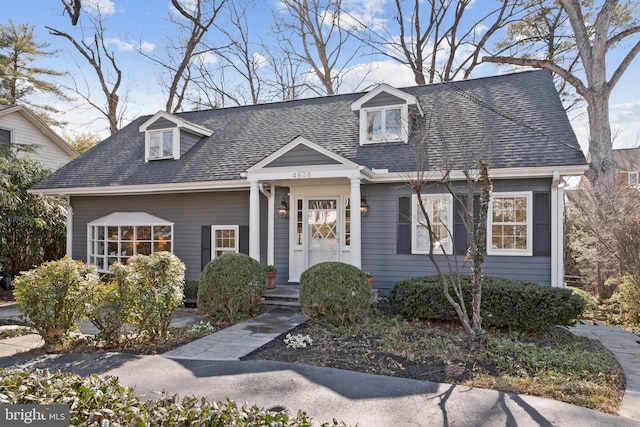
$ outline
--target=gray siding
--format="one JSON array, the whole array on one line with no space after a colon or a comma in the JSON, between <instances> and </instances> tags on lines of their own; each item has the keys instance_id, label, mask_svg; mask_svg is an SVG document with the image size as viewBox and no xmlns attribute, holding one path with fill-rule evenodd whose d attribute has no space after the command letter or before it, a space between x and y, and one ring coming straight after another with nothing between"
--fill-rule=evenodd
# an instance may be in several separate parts
<instances>
[{"instance_id":1,"label":"gray siding","mask_svg":"<svg viewBox=\"0 0 640 427\"><path fill-rule=\"evenodd\" d=\"M177 127L177 124L165 118L161 117L147 127L147 130L153 130L171 128Z\"/></svg>"},{"instance_id":2,"label":"gray siding","mask_svg":"<svg viewBox=\"0 0 640 427\"><path fill-rule=\"evenodd\" d=\"M278 271L277 280L277 284L288 285L289 257L289 218L281 218L276 213L274 224L274 263ZM288 196L289 187L276 187L276 193L275 204L277 209L283 198L288 204L290 212L295 212L295 206L292 206Z\"/></svg>"},{"instance_id":3,"label":"gray siding","mask_svg":"<svg viewBox=\"0 0 640 427\"><path fill-rule=\"evenodd\" d=\"M277 159L265 166L266 168L275 167L303 166L314 165L325 165L340 164L337 160L330 158L307 146L302 144L295 147Z\"/></svg>"},{"instance_id":4,"label":"gray siding","mask_svg":"<svg viewBox=\"0 0 640 427\"><path fill-rule=\"evenodd\" d=\"M180 151L181 157L198 142L201 138L198 136L188 132L181 130L180 133Z\"/></svg>"},{"instance_id":5,"label":"gray siding","mask_svg":"<svg viewBox=\"0 0 640 427\"><path fill-rule=\"evenodd\" d=\"M384 106L389 105L393 105L406 104L406 101L403 99L390 94L386 92L382 92L363 104L361 108L372 108Z\"/></svg>"},{"instance_id":6,"label":"gray siding","mask_svg":"<svg viewBox=\"0 0 640 427\"><path fill-rule=\"evenodd\" d=\"M426 254L398 254L396 249L397 237L398 199L404 196L410 197L413 193L406 184L364 185L361 192L366 198L369 209L368 215L362 218L362 269L373 274L375 287L380 289L382 295L386 295L397 281L411 277L437 274ZM535 281L544 284L550 284L551 260L549 256L487 256L484 266L486 275ZM494 180L494 192L511 191L550 191L551 180L545 179L521 181ZM442 189L430 188L424 193L443 193ZM470 274L472 269L468 265L463 273ZM461 265L463 257L459 256L455 259ZM460 186L460 194L466 194L465 190Z\"/></svg>"},{"instance_id":7,"label":"gray siding","mask_svg":"<svg viewBox=\"0 0 640 427\"><path fill-rule=\"evenodd\" d=\"M249 221L249 192L237 192L197 193L174 195L117 196L105 197L73 197L71 202L73 207L73 258L86 261L87 249L87 223L114 212L133 212L142 211L174 223L173 251L186 265L186 279L198 279L201 271L201 226L206 225L247 225ZM261 196L262 217L261 226L261 259L266 261L266 240L267 236L266 211L266 198Z\"/></svg>"}]
</instances>

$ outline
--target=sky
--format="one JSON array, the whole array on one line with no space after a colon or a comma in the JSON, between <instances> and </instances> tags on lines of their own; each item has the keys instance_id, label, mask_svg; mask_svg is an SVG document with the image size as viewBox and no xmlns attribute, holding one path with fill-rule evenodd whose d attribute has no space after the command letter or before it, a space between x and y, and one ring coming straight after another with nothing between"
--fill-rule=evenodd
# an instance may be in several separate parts
<instances>
[{"instance_id":1,"label":"sky","mask_svg":"<svg viewBox=\"0 0 640 427\"><path fill-rule=\"evenodd\" d=\"M99 3L105 19L105 41L115 54L124 76L122 97L126 98L125 124L139 115L153 114L164 108L165 98L158 82L158 68L132 48L134 44L150 55L162 55L168 38L175 37L175 27L165 19L172 8L170 0L84 0ZM4 1L0 10L0 23L7 25L10 19L16 24L26 23L34 26L34 32L38 40L50 43L49 50L60 50L55 56L39 60L37 64L43 67L67 71L70 75L64 82L69 85L76 84L100 103L101 92L96 79L86 63L65 39L50 35L46 26L78 36L81 28L71 26L69 17L64 15L61 0L34 0ZM640 54L634 61L613 91L610 101L610 115L615 148L630 148L640 145ZM341 91L363 91L362 70L367 70L367 84L383 82L398 87L414 85L413 75L407 67L381 56L359 55L352 62ZM79 99L68 104L54 99L41 99L42 103L56 104L64 110L64 114L58 118L67 122L64 133L72 135L85 132L98 133L103 137L108 136L106 123L95 110ZM350 8L353 17L371 24L386 26L391 15L385 7L390 0L343 0ZM266 35L270 30L272 13L280 8L278 0L259 0L250 9L248 19L250 28L257 34ZM585 107L568 114L581 146L586 150L588 138L588 125ZM508 67L485 64L476 69L475 77L511 72ZM488 0L478 0L473 4L480 14L481 4ZM615 60L621 56L615 51L610 59ZM630 49L628 44L621 49ZM216 58L210 58L215 64Z\"/></svg>"}]
</instances>

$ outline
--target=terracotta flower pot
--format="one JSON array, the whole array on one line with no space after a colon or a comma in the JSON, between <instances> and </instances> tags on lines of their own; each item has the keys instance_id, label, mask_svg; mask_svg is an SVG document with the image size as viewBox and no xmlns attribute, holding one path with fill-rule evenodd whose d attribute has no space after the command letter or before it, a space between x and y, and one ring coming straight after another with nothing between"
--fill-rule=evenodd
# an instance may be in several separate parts
<instances>
[{"instance_id":1,"label":"terracotta flower pot","mask_svg":"<svg viewBox=\"0 0 640 427\"><path fill-rule=\"evenodd\" d=\"M266 289L275 289L276 285L275 284L276 280L277 272L267 272L265 273L266 279Z\"/></svg>"}]
</instances>

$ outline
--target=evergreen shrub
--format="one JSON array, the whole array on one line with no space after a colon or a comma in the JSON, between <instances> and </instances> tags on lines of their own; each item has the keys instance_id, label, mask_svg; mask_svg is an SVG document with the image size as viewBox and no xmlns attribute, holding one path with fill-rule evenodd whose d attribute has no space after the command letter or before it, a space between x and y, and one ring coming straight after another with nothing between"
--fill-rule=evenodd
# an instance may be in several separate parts
<instances>
[{"instance_id":1,"label":"evergreen shrub","mask_svg":"<svg viewBox=\"0 0 640 427\"><path fill-rule=\"evenodd\" d=\"M342 325L356 322L365 312L369 306L370 287L364 272L354 266L339 262L324 262L311 267L302 273L300 280L300 305L304 314L315 319L324 319L335 325Z\"/></svg>"},{"instance_id":2,"label":"evergreen shrub","mask_svg":"<svg viewBox=\"0 0 640 427\"><path fill-rule=\"evenodd\" d=\"M227 320L231 320L255 312L259 309L260 299L266 289L264 268L258 261L242 253L227 253L217 257L209 262L201 274L197 297L197 307L215 317Z\"/></svg>"},{"instance_id":3,"label":"evergreen shrub","mask_svg":"<svg viewBox=\"0 0 640 427\"><path fill-rule=\"evenodd\" d=\"M484 327L507 328L514 330L541 330L554 325L568 325L581 316L585 306L584 299L569 289L548 287L534 282L514 280L485 276L483 280L481 311ZM396 283L388 296L389 303L400 313L406 317L420 319L443 319L452 320L457 318L453 309L445 298L439 276L428 276L407 279ZM471 276L460 276L466 308L471 308Z\"/></svg>"},{"instance_id":4,"label":"evergreen shrub","mask_svg":"<svg viewBox=\"0 0 640 427\"><path fill-rule=\"evenodd\" d=\"M95 267L65 257L59 260L46 262L31 270L23 272L15 281L14 295L23 317L42 337L46 347L57 344L68 331L77 330L78 324L84 313L87 287L98 282L99 278Z\"/></svg>"}]
</instances>

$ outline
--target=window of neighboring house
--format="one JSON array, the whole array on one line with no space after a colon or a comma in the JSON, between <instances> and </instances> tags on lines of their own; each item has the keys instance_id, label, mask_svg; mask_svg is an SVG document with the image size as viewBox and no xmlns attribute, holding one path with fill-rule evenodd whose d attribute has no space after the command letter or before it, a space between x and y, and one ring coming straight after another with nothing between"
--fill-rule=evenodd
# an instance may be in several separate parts
<instances>
[{"instance_id":1,"label":"window of neighboring house","mask_svg":"<svg viewBox=\"0 0 640 427\"><path fill-rule=\"evenodd\" d=\"M403 124L407 122L407 107L390 107L386 108L370 109L361 110L362 144L381 142L388 142L407 141L407 133L404 128Z\"/></svg>"},{"instance_id":2,"label":"window of neighboring house","mask_svg":"<svg viewBox=\"0 0 640 427\"><path fill-rule=\"evenodd\" d=\"M8 129L6 129L0 128L0 144L11 144L12 142L12 131Z\"/></svg>"},{"instance_id":3,"label":"window of neighboring house","mask_svg":"<svg viewBox=\"0 0 640 427\"><path fill-rule=\"evenodd\" d=\"M628 185L638 185L638 173L636 172L630 172L628 175Z\"/></svg>"},{"instance_id":4,"label":"window of neighboring house","mask_svg":"<svg viewBox=\"0 0 640 427\"><path fill-rule=\"evenodd\" d=\"M147 160L172 159L176 157L174 154L174 145L176 145L175 139L176 133L174 130L160 130L158 131L147 131L148 146Z\"/></svg>"},{"instance_id":5,"label":"window of neighboring house","mask_svg":"<svg viewBox=\"0 0 640 427\"><path fill-rule=\"evenodd\" d=\"M452 195L423 195L422 199L431 224L432 231L437 236L437 240L434 244L434 254L442 254L443 249L448 254L452 252L452 240L451 235L453 228ZM429 253L430 245L430 237L425 216L419 205L417 195L412 195L412 253Z\"/></svg>"},{"instance_id":6,"label":"window of neighboring house","mask_svg":"<svg viewBox=\"0 0 640 427\"><path fill-rule=\"evenodd\" d=\"M149 255L155 252L165 251L172 252L173 225L153 225L89 225L89 240L88 259L90 264L96 265L99 271L108 271L111 264L116 263L125 264L133 255Z\"/></svg>"},{"instance_id":7,"label":"window of neighboring house","mask_svg":"<svg viewBox=\"0 0 640 427\"><path fill-rule=\"evenodd\" d=\"M239 253L239 226L235 225L236 226L212 226L212 259L225 253Z\"/></svg>"},{"instance_id":8,"label":"window of neighboring house","mask_svg":"<svg viewBox=\"0 0 640 427\"><path fill-rule=\"evenodd\" d=\"M487 250L488 254L501 255L532 255L533 231L532 192L519 192L517 193L493 193L490 203L490 212L487 230L489 243Z\"/></svg>"}]
</instances>

